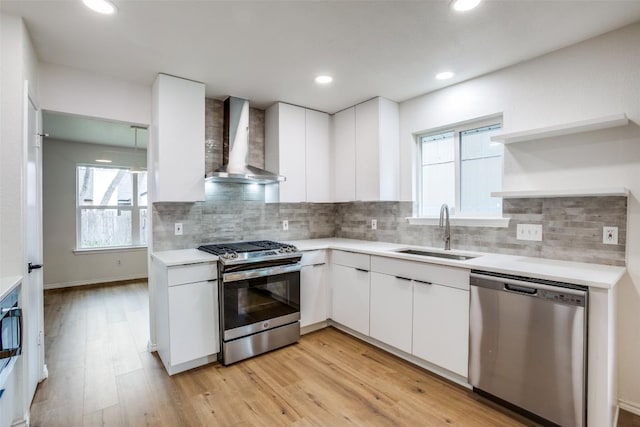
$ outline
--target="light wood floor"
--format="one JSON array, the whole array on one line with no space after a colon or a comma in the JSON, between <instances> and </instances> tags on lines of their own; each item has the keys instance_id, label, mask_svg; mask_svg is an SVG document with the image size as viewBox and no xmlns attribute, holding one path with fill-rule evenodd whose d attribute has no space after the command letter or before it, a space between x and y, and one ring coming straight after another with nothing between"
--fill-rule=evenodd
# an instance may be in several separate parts
<instances>
[{"instance_id":1,"label":"light wood floor","mask_svg":"<svg viewBox=\"0 0 640 427\"><path fill-rule=\"evenodd\" d=\"M145 351L148 338L148 305L146 283L45 292L46 359L50 377L38 386L31 413L31 426L219 426L251 425L262 426L316 425L419 426L456 425L461 426L519 426L523 420L489 404L468 391L447 382L367 344L331 328L303 336L299 343L228 367L215 364L170 377L166 373L158 357Z\"/></svg>"}]
</instances>

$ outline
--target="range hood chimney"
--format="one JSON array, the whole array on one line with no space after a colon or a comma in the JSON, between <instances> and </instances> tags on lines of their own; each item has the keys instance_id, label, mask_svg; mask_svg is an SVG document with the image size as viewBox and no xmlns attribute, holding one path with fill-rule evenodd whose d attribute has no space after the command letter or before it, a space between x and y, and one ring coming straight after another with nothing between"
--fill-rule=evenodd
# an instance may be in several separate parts
<instances>
[{"instance_id":1,"label":"range hood chimney","mask_svg":"<svg viewBox=\"0 0 640 427\"><path fill-rule=\"evenodd\" d=\"M224 102L223 155L223 165L219 168L206 174L205 179L209 181L264 184L285 181L285 177L276 174L253 166L248 164L249 146L249 101L241 98L233 97L228 97Z\"/></svg>"}]
</instances>

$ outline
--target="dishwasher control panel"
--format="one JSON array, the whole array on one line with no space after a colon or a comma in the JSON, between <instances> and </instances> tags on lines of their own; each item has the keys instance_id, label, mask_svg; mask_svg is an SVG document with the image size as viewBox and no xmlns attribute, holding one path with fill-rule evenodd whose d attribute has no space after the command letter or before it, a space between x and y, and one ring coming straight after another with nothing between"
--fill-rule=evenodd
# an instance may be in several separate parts
<instances>
[{"instance_id":1,"label":"dishwasher control panel","mask_svg":"<svg viewBox=\"0 0 640 427\"><path fill-rule=\"evenodd\" d=\"M577 295L565 293L558 291L539 290L539 294L543 299L551 301L568 305L581 306L585 306L585 297L581 295Z\"/></svg>"}]
</instances>

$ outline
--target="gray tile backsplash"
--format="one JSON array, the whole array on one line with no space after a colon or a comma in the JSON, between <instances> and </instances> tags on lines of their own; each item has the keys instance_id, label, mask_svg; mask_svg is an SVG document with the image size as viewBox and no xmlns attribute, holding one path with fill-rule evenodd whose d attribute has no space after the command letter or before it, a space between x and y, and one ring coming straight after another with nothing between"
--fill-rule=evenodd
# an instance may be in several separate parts
<instances>
[{"instance_id":1,"label":"gray tile backsplash","mask_svg":"<svg viewBox=\"0 0 640 427\"><path fill-rule=\"evenodd\" d=\"M203 243L211 242L268 239L275 240L288 240L333 237L336 232L335 204L289 203L268 204L264 202L264 185L223 183L206 183L206 201L194 203L154 203L153 208L153 251L193 248ZM174 236L174 222L182 222L184 226L184 235ZM290 230L282 231L282 220L288 220Z\"/></svg>"},{"instance_id":2,"label":"gray tile backsplash","mask_svg":"<svg viewBox=\"0 0 640 427\"><path fill-rule=\"evenodd\" d=\"M451 245L453 249L488 252L615 265L625 265L627 201L626 197L589 197L579 198L562 198L508 199L503 200L503 216L511 218L508 228L476 227L451 227ZM336 237L350 238L439 247L444 247L442 231L436 226L410 225L404 218L412 216L412 202L355 202L337 204ZM531 224L543 224L543 242L516 240L516 224ZM617 226L619 230L619 245L602 244L602 230L603 226ZM377 218L377 230L370 230L370 221Z\"/></svg>"},{"instance_id":3,"label":"gray tile backsplash","mask_svg":"<svg viewBox=\"0 0 640 427\"><path fill-rule=\"evenodd\" d=\"M193 248L204 242L259 239L290 240L329 237L339 237L437 247L443 247L442 232L437 226L411 225L404 218L412 216L412 202L357 202L328 204L298 203L265 204L264 186L222 183L207 183L206 202L188 204L176 203L157 203L153 205L153 220L154 250ZM504 216L512 218L507 228L451 226L452 249L488 252L615 265L625 265L627 199L623 197L572 198L504 199L503 204ZM543 242L516 240L516 226L520 223L543 224ZM602 226L617 226L619 230L619 245L606 245L602 243ZM175 221L184 223L184 236L173 236ZM289 221L289 231L282 231L282 223L285 219ZM377 230L371 230L370 220L377 219Z\"/></svg>"}]
</instances>

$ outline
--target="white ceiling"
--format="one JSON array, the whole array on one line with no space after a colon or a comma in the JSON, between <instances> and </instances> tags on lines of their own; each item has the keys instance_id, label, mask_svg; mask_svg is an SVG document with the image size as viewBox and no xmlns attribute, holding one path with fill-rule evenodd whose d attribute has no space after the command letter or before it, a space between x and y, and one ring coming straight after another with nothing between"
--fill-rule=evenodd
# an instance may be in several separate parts
<instances>
[{"instance_id":1,"label":"white ceiling","mask_svg":"<svg viewBox=\"0 0 640 427\"><path fill-rule=\"evenodd\" d=\"M640 20L640 1L521 0L485 1L475 10L465 13L453 12L447 0L415 1L149 1L114 0L119 10L115 16L98 15L85 7L80 0L50 1L2 0L0 9L3 13L24 16L40 60L105 74L150 85L158 71L204 82L208 97L219 98L234 95L250 99L253 106L262 108L280 100L332 113L377 95L400 101L535 57ZM334 84L322 88L313 81L314 76L326 73L334 75ZM432 76L445 69L456 71L456 78L446 82L436 81Z\"/></svg>"}]
</instances>

